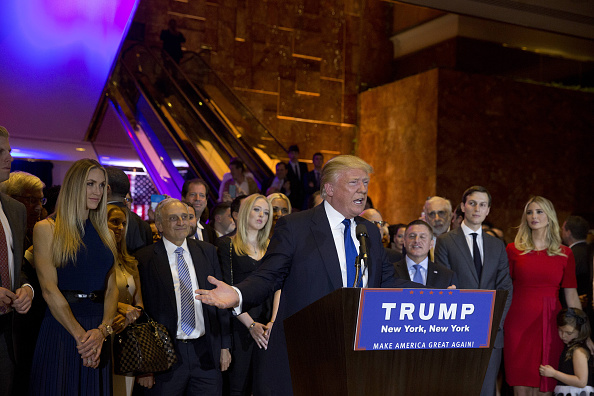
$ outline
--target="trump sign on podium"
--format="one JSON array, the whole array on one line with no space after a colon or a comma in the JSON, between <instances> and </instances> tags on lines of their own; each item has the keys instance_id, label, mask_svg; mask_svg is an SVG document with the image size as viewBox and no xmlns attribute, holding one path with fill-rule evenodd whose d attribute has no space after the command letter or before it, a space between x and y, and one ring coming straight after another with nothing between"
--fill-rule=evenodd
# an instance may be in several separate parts
<instances>
[{"instance_id":1,"label":"trump sign on podium","mask_svg":"<svg viewBox=\"0 0 594 396\"><path fill-rule=\"evenodd\" d=\"M445 348L489 348L491 329L496 292L488 290L398 289L363 289L361 291L354 348L356 350L434 349Z\"/></svg>"}]
</instances>

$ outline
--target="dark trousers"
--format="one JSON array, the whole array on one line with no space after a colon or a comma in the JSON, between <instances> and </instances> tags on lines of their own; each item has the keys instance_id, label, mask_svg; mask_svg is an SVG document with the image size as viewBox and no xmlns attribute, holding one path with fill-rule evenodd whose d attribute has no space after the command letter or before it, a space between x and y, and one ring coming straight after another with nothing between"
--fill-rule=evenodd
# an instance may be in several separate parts
<instances>
[{"instance_id":1,"label":"dark trousers","mask_svg":"<svg viewBox=\"0 0 594 396\"><path fill-rule=\"evenodd\" d=\"M0 384L0 395L11 395L13 386L15 371L15 365L14 350L12 334L12 319L14 313L10 312L6 314L0 315L0 371L1 375Z\"/></svg>"},{"instance_id":2,"label":"dark trousers","mask_svg":"<svg viewBox=\"0 0 594 396\"><path fill-rule=\"evenodd\" d=\"M232 359L231 364L228 370L229 391L228 395L233 396L248 396L252 394L253 375L255 354L258 347L248 331L236 329L232 332L233 340L233 347L231 351Z\"/></svg>"},{"instance_id":3,"label":"dark trousers","mask_svg":"<svg viewBox=\"0 0 594 396\"><path fill-rule=\"evenodd\" d=\"M496 383L499 370L501 365L502 353L502 348L493 348L489 363L481 391L480 396L496 396Z\"/></svg>"},{"instance_id":4,"label":"dark trousers","mask_svg":"<svg viewBox=\"0 0 594 396\"><path fill-rule=\"evenodd\" d=\"M214 396L221 395L222 391L222 381L221 372L215 367L207 340L203 337L188 342L176 341L176 349L178 360L174 366L168 371L164 373L155 375L155 384L152 389L144 391L146 395L178 396L191 395L210 395Z\"/></svg>"}]
</instances>

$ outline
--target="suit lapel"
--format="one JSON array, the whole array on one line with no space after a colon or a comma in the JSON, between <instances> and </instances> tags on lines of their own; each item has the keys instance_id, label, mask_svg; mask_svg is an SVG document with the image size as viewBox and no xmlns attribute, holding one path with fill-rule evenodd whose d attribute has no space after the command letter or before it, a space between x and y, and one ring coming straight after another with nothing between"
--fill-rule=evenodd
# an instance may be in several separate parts
<instances>
[{"instance_id":1,"label":"suit lapel","mask_svg":"<svg viewBox=\"0 0 594 396\"><path fill-rule=\"evenodd\" d=\"M486 282L491 279L491 275L497 268L497 263L492 262L497 256L493 253L496 239L487 234L483 233L483 253L484 257L483 262L483 268L481 278L481 283Z\"/></svg>"},{"instance_id":2,"label":"suit lapel","mask_svg":"<svg viewBox=\"0 0 594 396\"><path fill-rule=\"evenodd\" d=\"M456 245L460 251L468 268L468 271L473 274L473 276L477 283L477 285L480 284L480 281L477 274L473 259L468 246L464 233L460 227L453 231L452 232L454 237L453 239Z\"/></svg>"},{"instance_id":3,"label":"suit lapel","mask_svg":"<svg viewBox=\"0 0 594 396\"><path fill-rule=\"evenodd\" d=\"M328 274L334 289L343 288L342 275L339 263L339 260L332 232L325 212L324 203L314 208L312 218L311 226L311 231L313 235L324 266Z\"/></svg>"},{"instance_id":4,"label":"suit lapel","mask_svg":"<svg viewBox=\"0 0 594 396\"><path fill-rule=\"evenodd\" d=\"M396 270L396 273L399 278L411 281L410 277L406 263L406 259L404 259L397 263L395 270Z\"/></svg>"},{"instance_id":5,"label":"suit lapel","mask_svg":"<svg viewBox=\"0 0 594 396\"><path fill-rule=\"evenodd\" d=\"M158 276L159 280L162 284L162 290L166 290L168 295L170 304L174 307L176 313L177 311L177 306L174 287L173 280L169 263L166 250L163 241L159 240L154 246L155 256L154 263L156 272Z\"/></svg>"},{"instance_id":6,"label":"suit lapel","mask_svg":"<svg viewBox=\"0 0 594 396\"><path fill-rule=\"evenodd\" d=\"M191 243L188 239L188 246L192 260L193 267L197 278L198 283L200 288L205 288L210 285L207 281L208 273L206 265L206 258L200 246L196 243Z\"/></svg>"}]
</instances>

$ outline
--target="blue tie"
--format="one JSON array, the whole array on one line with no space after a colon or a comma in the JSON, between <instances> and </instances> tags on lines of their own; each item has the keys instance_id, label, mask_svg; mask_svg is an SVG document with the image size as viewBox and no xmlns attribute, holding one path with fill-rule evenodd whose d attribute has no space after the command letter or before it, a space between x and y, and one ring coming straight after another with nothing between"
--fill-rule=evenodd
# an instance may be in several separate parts
<instances>
[{"instance_id":1,"label":"blue tie","mask_svg":"<svg viewBox=\"0 0 594 396\"><path fill-rule=\"evenodd\" d=\"M344 219L341 223L345 225L344 235L344 239L346 260L347 278L347 287L352 287L354 283L356 271L355 264L356 259L357 255L357 251L351 235L350 229L351 221L350 219ZM363 279L359 278L359 282L356 287L360 287L362 280Z\"/></svg>"},{"instance_id":2,"label":"blue tie","mask_svg":"<svg viewBox=\"0 0 594 396\"><path fill-rule=\"evenodd\" d=\"M181 317L181 329L189 336L195 328L195 314L194 303L191 279L188 266L183 256L184 251L182 247L178 247L175 251L177 258L177 265L178 275L180 283L179 287L180 291Z\"/></svg>"},{"instance_id":3,"label":"blue tie","mask_svg":"<svg viewBox=\"0 0 594 396\"><path fill-rule=\"evenodd\" d=\"M414 282L419 283L424 285L423 278L421 272L421 268L422 268L420 264L416 264L412 266L415 268L415 272L413 280Z\"/></svg>"}]
</instances>

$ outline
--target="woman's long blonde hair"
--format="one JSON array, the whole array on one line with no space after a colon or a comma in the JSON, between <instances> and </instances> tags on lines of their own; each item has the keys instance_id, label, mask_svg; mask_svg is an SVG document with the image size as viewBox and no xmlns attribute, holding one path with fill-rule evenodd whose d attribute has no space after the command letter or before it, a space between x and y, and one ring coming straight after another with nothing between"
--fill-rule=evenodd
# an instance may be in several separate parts
<instances>
[{"instance_id":1,"label":"woman's long blonde hair","mask_svg":"<svg viewBox=\"0 0 594 396\"><path fill-rule=\"evenodd\" d=\"M536 249L532 236L532 229L528 226L527 215L528 206L533 202L539 205L547 216L549 223L546 230L545 241L547 245L547 254L550 256L560 255L558 256L565 256L561 249L561 243L560 228L556 213L553 204L546 198L540 196L536 196L529 199L525 206L517 235L514 242L516 248L526 254Z\"/></svg>"},{"instance_id":2,"label":"woman's long blonde hair","mask_svg":"<svg viewBox=\"0 0 594 396\"><path fill-rule=\"evenodd\" d=\"M77 253L81 247L84 233L85 212L88 211L88 217L96 230L105 246L111 250L115 258L117 254L115 243L109 231L107 224L106 202L107 190L107 175L105 169L96 161L92 159L82 159L75 162L67 172L56 205L56 218L53 236L52 253L53 262L56 267L63 267L70 261L74 261ZM106 177L106 183L102 197L97 208L89 211L87 206L86 185L89 174L92 169L100 169Z\"/></svg>"},{"instance_id":3,"label":"woman's long blonde hair","mask_svg":"<svg viewBox=\"0 0 594 396\"><path fill-rule=\"evenodd\" d=\"M248 228L247 230L249 216L257 200L262 199L268 207L269 211L269 215L264 227L258 231L257 238L257 242L258 248L262 251L266 251L268 244L268 238L272 225L272 208L270 203L265 196L258 194L252 194L243 200L240 207L236 228L237 232L232 238L232 241L234 245L234 250L237 255L249 255L249 246L247 242L248 238Z\"/></svg>"},{"instance_id":4,"label":"woman's long blonde hair","mask_svg":"<svg viewBox=\"0 0 594 396\"><path fill-rule=\"evenodd\" d=\"M113 204L109 204L107 207L107 217L108 221L113 212L119 211L125 215L126 221L126 226L125 226L122 234L120 243L118 244L116 240L116 247L117 251L116 262L121 265L125 268L127 272L134 276L138 274L137 261L127 250L126 238L130 216L127 210L123 208Z\"/></svg>"}]
</instances>

